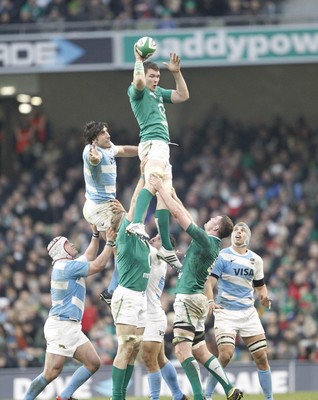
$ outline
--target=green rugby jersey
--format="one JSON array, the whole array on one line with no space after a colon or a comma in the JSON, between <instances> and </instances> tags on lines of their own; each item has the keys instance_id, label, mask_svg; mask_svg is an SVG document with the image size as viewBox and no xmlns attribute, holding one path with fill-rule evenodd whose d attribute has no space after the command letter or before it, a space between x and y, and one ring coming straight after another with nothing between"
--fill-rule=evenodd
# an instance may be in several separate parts
<instances>
[{"instance_id":1,"label":"green rugby jersey","mask_svg":"<svg viewBox=\"0 0 318 400\"><path fill-rule=\"evenodd\" d=\"M201 228L192 223L186 231L192 238L192 240L188 248L184 259L182 268L178 276L176 288L176 293L181 294L192 294L203 293L206 280L210 270L219 253L221 241L217 236L210 236Z\"/></svg>"},{"instance_id":2,"label":"green rugby jersey","mask_svg":"<svg viewBox=\"0 0 318 400\"><path fill-rule=\"evenodd\" d=\"M172 90L164 89L158 86L154 92L145 87L143 91L138 91L132 83L128 89L128 94L132 110L139 125L140 129L140 142L151 140L161 140L167 143L170 141L168 124L165 110L164 103L172 103L171 98Z\"/></svg>"},{"instance_id":3,"label":"green rugby jersey","mask_svg":"<svg viewBox=\"0 0 318 400\"><path fill-rule=\"evenodd\" d=\"M125 218L122 222L119 229L116 240L118 269L119 277L119 285L129 289L141 292L146 290L150 272L151 258L149 245L147 241L142 240L133 234L128 234L125 230L130 222Z\"/></svg>"}]
</instances>

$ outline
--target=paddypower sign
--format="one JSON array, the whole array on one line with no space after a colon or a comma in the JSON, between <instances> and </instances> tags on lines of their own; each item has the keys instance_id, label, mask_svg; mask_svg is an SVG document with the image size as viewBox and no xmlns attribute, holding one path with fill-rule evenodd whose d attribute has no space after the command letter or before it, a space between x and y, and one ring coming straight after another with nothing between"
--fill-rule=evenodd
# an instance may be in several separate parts
<instances>
[{"instance_id":1,"label":"paddypower sign","mask_svg":"<svg viewBox=\"0 0 318 400\"><path fill-rule=\"evenodd\" d=\"M157 49L151 60L160 62L169 60L170 52L175 52L182 57L182 67L191 67L271 64L304 63L318 62L318 24L313 25L275 26L260 27L256 26L229 28L207 29L202 28L147 31L115 31L46 33L15 35L0 35L0 74L6 74L37 72L104 71L108 70L131 69L135 60L133 50L134 43L142 36L148 35L153 37L157 44Z\"/></svg>"},{"instance_id":2,"label":"paddypower sign","mask_svg":"<svg viewBox=\"0 0 318 400\"><path fill-rule=\"evenodd\" d=\"M267 64L318 62L318 25L314 26L270 27L229 28L211 29L207 30L195 29L188 31L172 31L165 33L152 32L146 33L153 37L157 44L157 50L150 60L157 61L168 60L170 52L175 52L181 56L183 66L221 66ZM138 36L124 38L124 62L133 62L133 54L131 48L138 38Z\"/></svg>"}]
</instances>

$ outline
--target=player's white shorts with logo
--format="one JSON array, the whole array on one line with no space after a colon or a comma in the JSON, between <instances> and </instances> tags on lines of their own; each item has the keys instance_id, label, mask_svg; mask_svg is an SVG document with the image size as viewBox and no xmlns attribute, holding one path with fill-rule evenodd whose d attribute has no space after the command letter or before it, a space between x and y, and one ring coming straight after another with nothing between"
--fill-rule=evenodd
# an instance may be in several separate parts
<instances>
[{"instance_id":1,"label":"player's white shorts with logo","mask_svg":"<svg viewBox=\"0 0 318 400\"><path fill-rule=\"evenodd\" d=\"M49 317L46 322L44 326L44 335L47 343L46 352L61 355L67 357L73 357L74 354L77 348L90 340L87 337L82 331L82 326L80 322L72 321L61 321L53 317Z\"/></svg>"},{"instance_id":2,"label":"player's white shorts with logo","mask_svg":"<svg viewBox=\"0 0 318 400\"><path fill-rule=\"evenodd\" d=\"M207 297L203 294L177 294L173 305L175 314L174 323L185 323L193 326L196 331L200 332L205 330L205 321L207 317L208 313L208 301Z\"/></svg>"},{"instance_id":3,"label":"player's white shorts with logo","mask_svg":"<svg viewBox=\"0 0 318 400\"><path fill-rule=\"evenodd\" d=\"M134 326L138 328L144 328L146 325L147 301L146 293L133 290L125 288L119 285L115 290L112 297L111 303L111 307L113 319L115 324L126 324Z\"/></svg>"},{"instance_id":4,"label":"player's white shorts with logo","mask_svg":"<svg viewBox=\"0 0 318 400\"><path fill-rule=\"evenodd\" d=\"M242 337L248 337L257 335L264 334L264 329L261 323L259 316L255 307L251 307L247 309L236 310L216 309L214 312L214 316L215 320L214 325L215 334L216 338L221 335L226 333L236 335L238 334Z\"/></svg>"},{"instance_id":5,"label":"player's white shorts with logo","mask_svg":"<svg viewBox=\"0 0 318 400\"><path fill-rule=\"evenodd\" d=\"M156 311L156 312L149 314L148 312L147 316L147 320L145 330L143 334L143 341L148 341L159 342L161 343L163 341L165 332L167 327L167 318L165 312L161 308Z\"/></svg>"},{"instance_id":6,"label":"player's white shorts with logo","mask_svg":"<svg viewBox=\"0 0 318 400\"><path fill-rule=\"evenodd\" d=\"M140 142L138 148L138 154L141 161L145 156L149 160L162 162L165 165L161 172L162 175L167 175L172 176L172 167L170 163L170 150L169 146L166 142L158 140L150 140L148 141ZM145 173L147 176L148 167L146 163L145 169Z\"/></svg>"},{"instance_id":7,"label":"player's white shorts with logo","mask_svg":"<svg viewBox=\"0 0 318 400\"><path fill-rule=\"evenodd\" d=\"M83 215L87 222L93 225L96 225L98 231L105 231L109 228L111 224L111 220L114 214L111 209L111 200L107 202L103 203L96 203L88 199L85 202L83 209Z\"/></svg>"}]
</instances>

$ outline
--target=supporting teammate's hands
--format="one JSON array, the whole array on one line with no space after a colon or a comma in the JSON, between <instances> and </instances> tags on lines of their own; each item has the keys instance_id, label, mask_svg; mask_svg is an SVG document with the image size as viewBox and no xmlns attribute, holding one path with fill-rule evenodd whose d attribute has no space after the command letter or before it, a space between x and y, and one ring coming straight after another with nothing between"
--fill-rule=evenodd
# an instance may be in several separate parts
<instances>
[{"instance_id":1,"label":"supporting teammate's hands","mask_svg":"<svg viewBox=\"0 0 318 400\"><path fill-rule=\"evenodd\" d=\"M152 174L150 177L149 181L150 185L152 185L156 191L159 191L162 187L162 180L158 175Z\"/></svg>"},{"instance_id":2,"label":"supporting teammate's hands","mask_svg":"<svg viewBox=\"0 0 318 400\"><path fill-rule=\"evenodd\" d=\"M111 227L109 227L106 232L106 236L107 242L111 242L115 243L116 238L117 234L116 230L115 232Z\"/></svg>"},{"instance_id":3,"label":"supporting teammate's hands","mask_svg":"<svg viewBox=\"0 0 318 400\"><path fill-rule=\"evenodd\" d=\"M141 160L140 165L140 175L144 177L145 171L145 166L148 160L148 159L149 158L145 157Z\"/></svg>"},{"instance_id":4,"label":"supporting teammate's hands","mask_svg":"<svg viewBox=\"0 0 318 400\"><path fill-rule=\"evenodd\" d=\"M115 214L122 212L125 212L125 210L122 204L117 199L113 199L111 202L110 207L112 212Z\"/></svg>"}]
</instances>

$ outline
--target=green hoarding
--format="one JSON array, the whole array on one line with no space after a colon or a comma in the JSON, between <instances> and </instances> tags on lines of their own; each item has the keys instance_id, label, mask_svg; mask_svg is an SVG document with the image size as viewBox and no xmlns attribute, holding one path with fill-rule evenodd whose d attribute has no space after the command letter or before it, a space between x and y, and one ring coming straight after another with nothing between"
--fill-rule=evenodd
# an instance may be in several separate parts
<instances>
[{"instance_id":1,"label":"green hoarding","mask_svg":"<svg viewBox=\"0 0 318 400\"><path fill-rule=\"evenodd\" d=\"M166 60L169 56L170 51L178 53L181 57L184 66L219 66L292 63L318 62L318 25L311 26L254 27L237 28L201 29L155 32L147 32L142 34L151 36L157 41L157 51L151 60L156 61ZM130 63L134 61L133 50L133 45L141 35L136 34L123 36L123 63Z\"/></svg>"}]
</instances>

